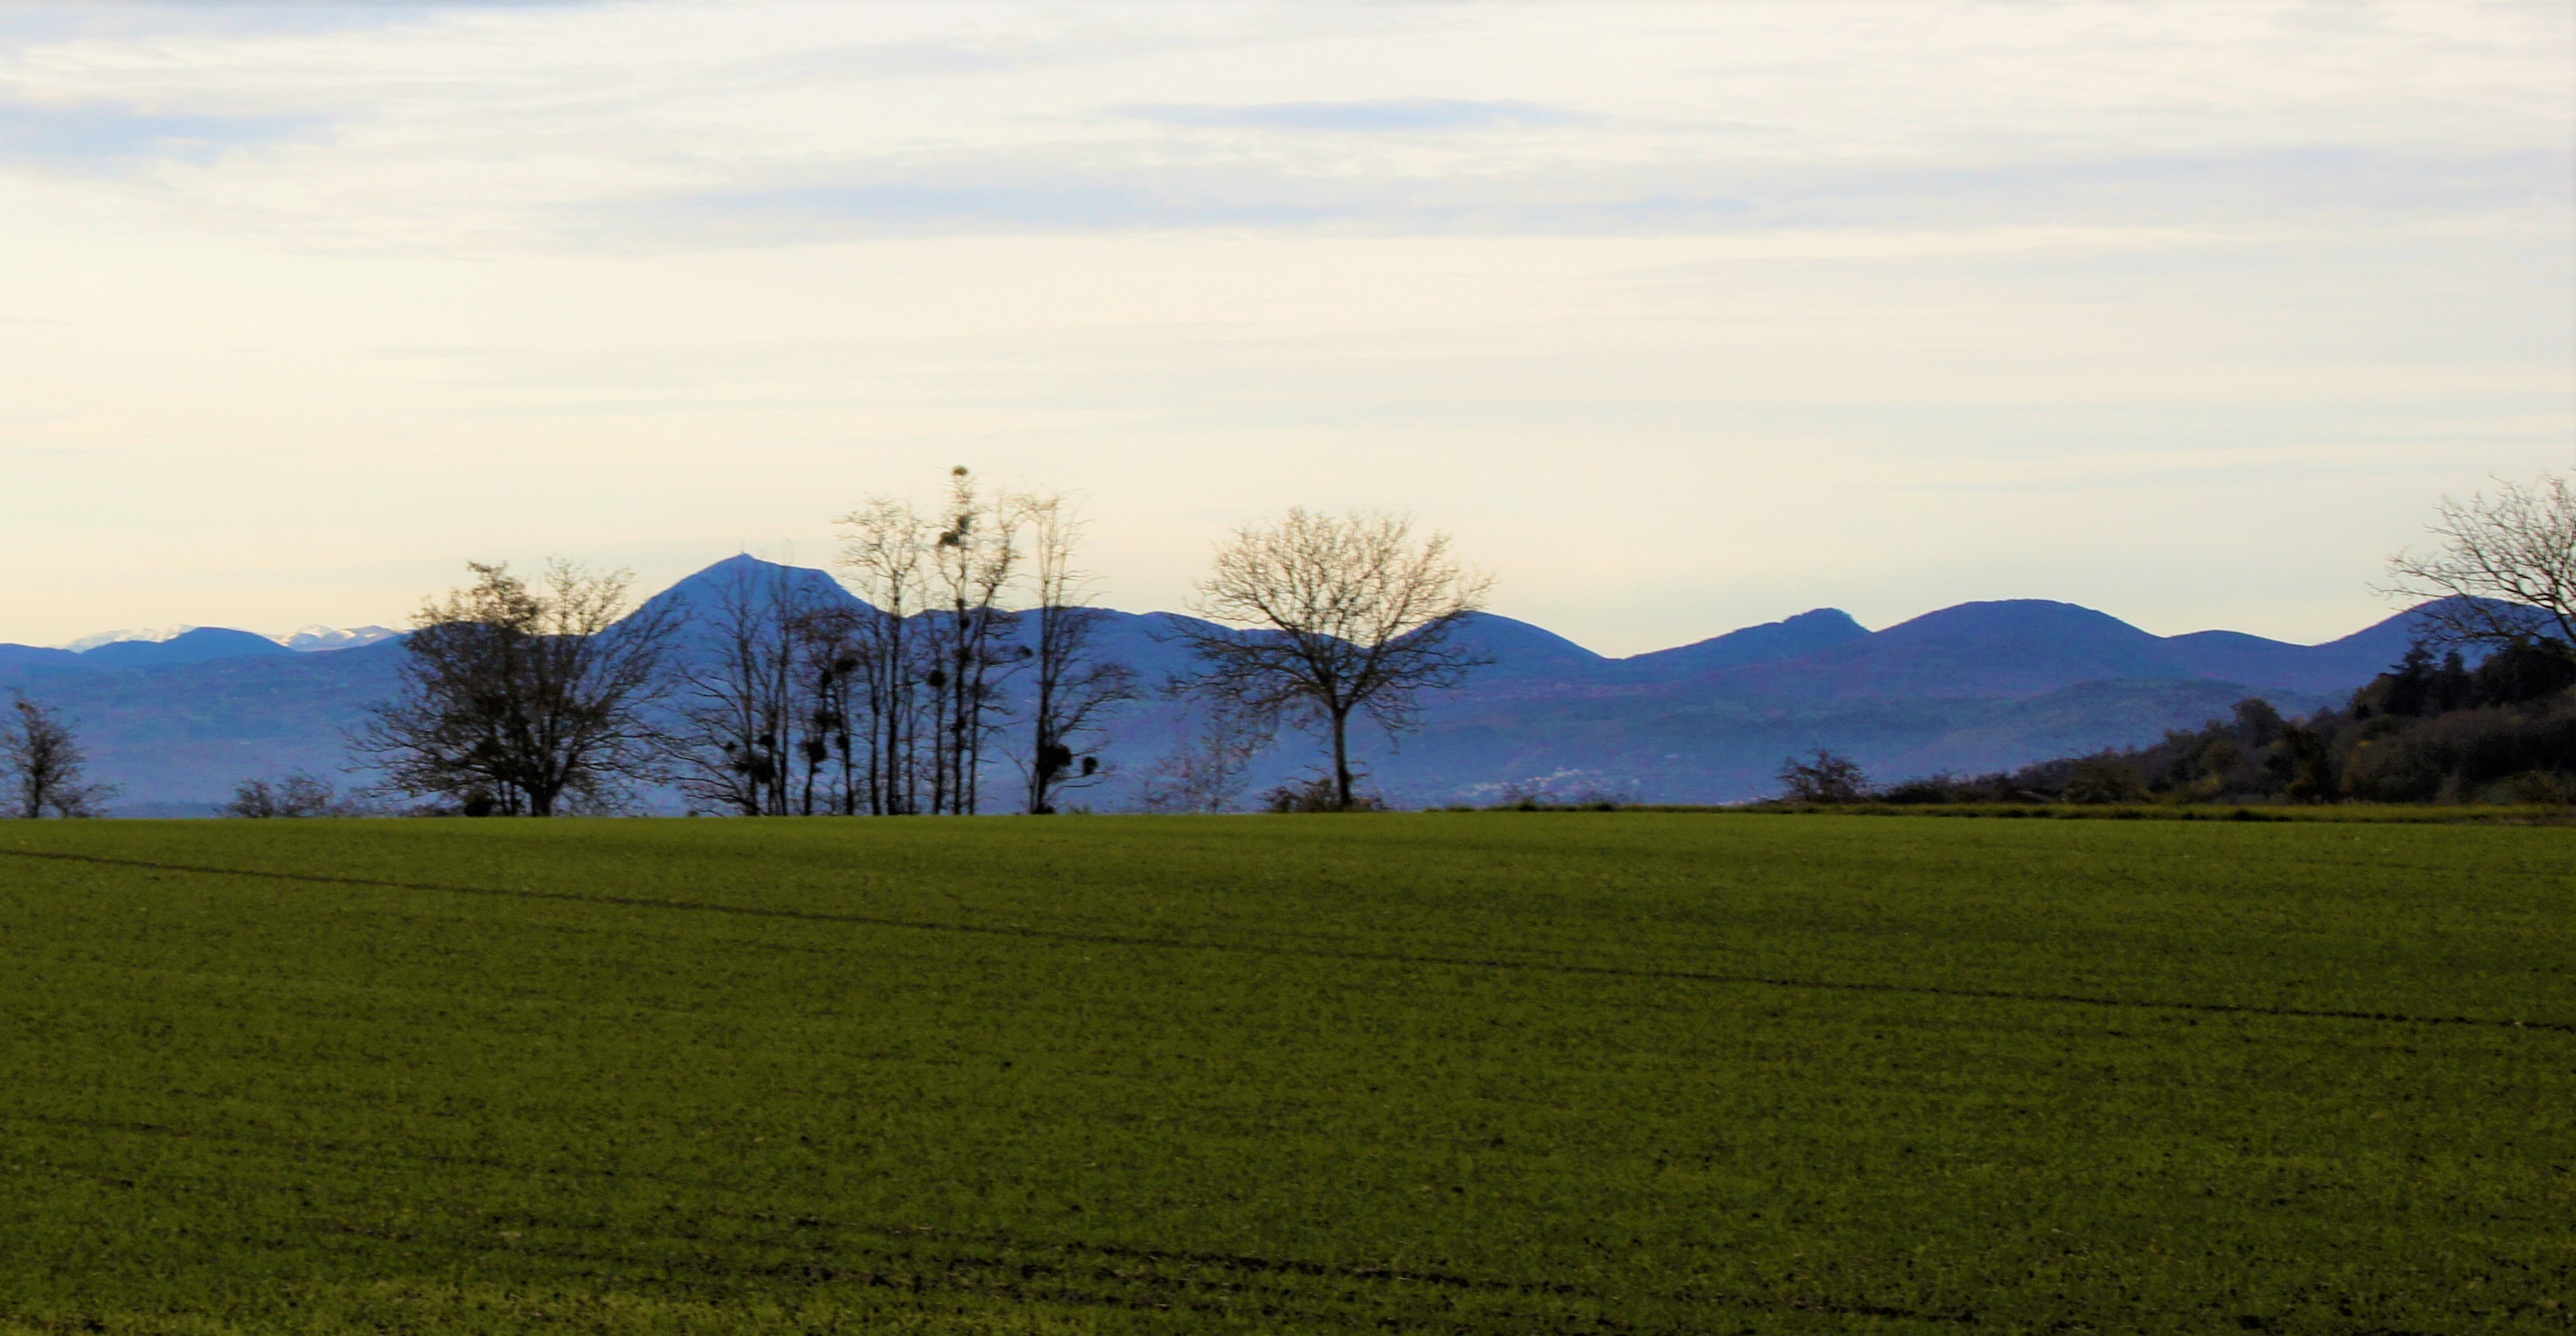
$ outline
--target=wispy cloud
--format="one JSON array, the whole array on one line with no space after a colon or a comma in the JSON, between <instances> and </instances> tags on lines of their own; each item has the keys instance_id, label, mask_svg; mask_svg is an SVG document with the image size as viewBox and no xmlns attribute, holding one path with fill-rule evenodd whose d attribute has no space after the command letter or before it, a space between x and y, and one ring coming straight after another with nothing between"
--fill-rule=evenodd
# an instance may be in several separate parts
<instances>
[{"instance_id":1,"label":"wispy cloud","mask_svg":"<svg viewBox=\"0 0 2576 1336\"><path fill-rule=\"evenodd\" d=\"M1133 606L1177 598L1212 532L1290 501L1417 508L1493 558L1531 614L1637 648L1825 602L1886 614L2006 591L2079 598L2183 628L2223 619L2207 590L2352 589L2439 491L2567 463L2572 9L2562 0L2209 3L2205 0L1598 0L1591 4L1053 0L636 0L578 5L0 3L0 308L2 561L29 575L0 596L17 636L218 617L240 625L378 621L416 595L422 553L515 552L541 541L676 574L682 549L778 532L827 550L825 497L939 476L955 461L1100 497L1104 569ZM1913 481L2049 480L2183 446L2208 472L2105 476L2092 493L1971 487L1926 502ZM327 548L385 562L340 612L272 574ZM234 608L168 605L169 572L227 572L275 601ZM2273 632L2358 624L2324 597Z\"/></svg>"},{"instance_id":2,"label":"wispy cloud","mask_svg":"<svg viewBox=\"0 0 2576 1336\"><path fill-rule=\"evenodd\" d=\"M319 117L294 115L227 115L161 112L109 104L52 105L0 98L0 159L97 171L117 170L150 159L208 160L232 150L272 143L312 131L323 123Z\"/></svg>"},{"instance_id":3,"label":"wispy cloud","mask_svg":"<svg viewBox=\"0 0 2576 1336\"><path fill-rule=\"evenodd\" d=\"M1099 148L1078 152L1037 150L854 162L784 182L651 195L582 208L574 228L580 235L669 244L769 244L879 236L1046 234L1230 229L1397 235L1670 235L1774 229L1942 229L2049 226L2277 225L2371 216L2387 220L2552 208L2550 192L2576 165L2564 151L2432 156L2348 148L2050 159L1968 165L1899 162L1821 163L1707 157L1636 165L1577 161L1446 172L1379 170L1299 171L1257 159Z\"/></svg>"},{"instance_id":4,"label":"wispy cloud","mask_svg":"<svg viewBox=\"0 0 2576 1336\"><path fill-rule=\"evenodd\" d=\"M1571 111L1534 102L1509 100L1495 101L1412 97L1345 101L1276 102L1253 104L1132 104L1111 109L1119 115L1170 126L1293 132L1358 133L1414 133L1520 129L1566 125L1586 119Z\"/></svg>"},{"instance_id":5,"label":"wispy cloud","mask_svg":"<svg viewBox=\"0 0 2576 1336\"><path fill-rule=\"evenodd\" d=\"M9 6L0 10L0 53L38 44L76 40L162 40L177 36L268 37L377 31L427 23L458 12L554 9L600 3L604 0L402 0L374 3L331 3L326 0L214 0L210 2L169 1L162 3L89 3Z\"/></svg>"}]
</instances>

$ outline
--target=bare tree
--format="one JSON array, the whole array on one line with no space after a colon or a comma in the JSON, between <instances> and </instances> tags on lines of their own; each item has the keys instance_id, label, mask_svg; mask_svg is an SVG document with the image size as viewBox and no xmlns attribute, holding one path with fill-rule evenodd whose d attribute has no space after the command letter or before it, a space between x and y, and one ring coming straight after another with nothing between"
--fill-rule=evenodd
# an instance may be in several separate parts
<instances>
[{"instance_id":1,"label":"bare tree","mask_svg":"<svg viewBox=\"0 0 2576 1336\"><path fill-rule=\"evenodd\" d=\"M29 819L40 818L49 810L62 819L100 815L100 806L119 792L115 785L83 783L87 757L74 730L57 709L46 707L22 694L15 694L9 712L0 718L0 780L5 780L16 816Z\"/></svg>"},{"instance_id":2,"label":"bare tree","mask_svg":"<svg viewBox=\"0 0 2576 1336\"><path fill-rule=\"evenodd\" d=\"M1447 535L1435 533L1416 541L1410 517L1365 513L1336 517L1292 509L1280 523L1244 526L1219 553L1212 574L1198 586L1191 606L1206 622L1179 624L1174 634L1196 654L1200 666L1190 680L1193 689L1230 698L1257 712L1300 714L1329 733L1335 801L1345 811L1355 802L1348 744L1348 721L1362 712L1393 736L1414 727L1421 692L1458 687L1486 658L1456 643L1454 633L1480 604L1491 582L1454 561Z\"/></svg>"},{"instance_id":3,"label":"bare tree","mask_svg":"<svg viewBox=\"0 0 2576 1336\"><path fill-rule=\"evenodd\" d=\"M667 744L650 718L665 689L663 666L678 620L665 604L627 609L628 572L599 573L558 558L535 584L513 577L504 564L468 563L476 582L427 602L414 621L394 698L370 706L367 721L349 735L352 749L385 771L384 788L455 801L470 814L553 815L561 808L611 806L636 783L656 779Z\"/></svg>"},{"instance_id":4,"label":"bare tree","mask_svg":"<svg viewBox=\"0 0 2576 1336\"><path fill-rule=\"evenodd\" d=\"M931 530L908 502L875 497L837 522L844 532L840 565L868 608L850 634L864 704L865 778L868 811L884 816L920 811L915 739L921 724L920 686L924 675L910 635L910 623L926 593Z\"/></svg>"},{"instance_id":5,"label":"bare tree","mask_svg":"<svg viewBox=\"0 0 2576 1336\"><path fill-rule=\"evenodd\" d=\"M933 811L972 815L979 810L983 750L1002 711L1001 679L1017 661L1003 644L1014 624L1016 614L1000 605L1020 560L1015 525L1003 504L980 493L968 468L954 467L943 526L934 541L932 566L946 608L929 624L938 648L925 678L937 707L940 734L932 757L931 798Z\"/></svg>"},{"instance_id":6,"label":"bare tree","mask_svg":"<svg viewBox=\"0 0 2576 1336\"><path fill-rule=\"evenodd\" d=\"M1862 767L1847 757L1819 748L1804 762L1795 757L1786 758L1777 776L1783 787L1783 799L1791 802L1833 805L1859 802L1869 795L1870 782Z\"/></svg>"},{"instance_id":7,"label":"bare tree","mask_svg":"<svg viewBox=\"0 0 2576 1336\"><path fill-rule=\"evenodd\" d=\"M691 631L698 652L682 686L677 714L683 722L675 743L679 787L692 798L744 815L785 815L797 809L797 766L805 763L804 805L810 814L814 762L806 760L797 729L809 725L804 673L809 652L804 640L818 610L790 570L744 563L729 569Z\"/></svg>"},{"instance_id":8,"label":"bare tree","mask_svg":"<svg viewBox=\"0 0 2576 1336\"><path fill-rule=\"evenodd\" d=\"M1032 626L1027 650L1035 679L1030 704L1031 750L1024 764L1027 813L1051 814L1062 791L1098 781L1105 776L1093 741L1104 717L1117 705L1136 698L1135 674L1127 665L1098 659L1091 640L1103 613L1090 605L1093 578L1076 564L1075 550L1085 524L1068 498L1052 491L1016 497L1018 519L1028 532L1028 558L1034 605L1026 615Z\"/></svg>"},{"instance_id":9,"label":"bare tree","mask_svg":"<svg viewBox=\"0 0 2576 1336\"><path fill-rule=\"evenodd\" d=\"M821 812L856 816L866 799L860 768L867 735L865 728L863 610L831 605L813 606L811 600L801 613L796 633L805 732L798 749L804 768L801 808L803 815L817 814L818 779L830 775L821 785Z\"/></svg>"},{"instance_id":10,"label":"bare tree","mask_svg":"<svg viewBox=\"0 0 2576 1336\"><path fill-rule=\"evenodd\" d=\"M244 779L237 787L233 801L224 809L228 816L261 819L338 817L370 815L370 809L362 800L341 796L330 781L298 770L273 781L261 778Z\"/></svg>"},{"instance_id":11,"label":"bare tree","mask_svg":"<svg viewBox=\"0 0 2576 1336\"><path fill-rule=\"evenodd\" d=\"M1239 806L1249 786L1245 772L1276 735L1277 719L1222 697L1200 698L1185 717L1185 731L1144 777L1140 805L1150 813L1220 813Z\"/></svg>"},{"instance_id":12,"label":"bare tree","mask_svg":"<svg viewBox=\"0 0 2576 1336\"><path fill-rule=\"evenodd\" d=\"M2503 481L2497 495L2473 494L2466 502L2444 497L2428 530L2442 541L2437 550L2423 555L2403 550L2389 562L2390 577L2382 593L2431 602L2421 613L2436 641L2453 644L2538 649L2576 660L2576 494L2568 477L2544 473L2530 485Z\"/></svg>"}]
</instances>

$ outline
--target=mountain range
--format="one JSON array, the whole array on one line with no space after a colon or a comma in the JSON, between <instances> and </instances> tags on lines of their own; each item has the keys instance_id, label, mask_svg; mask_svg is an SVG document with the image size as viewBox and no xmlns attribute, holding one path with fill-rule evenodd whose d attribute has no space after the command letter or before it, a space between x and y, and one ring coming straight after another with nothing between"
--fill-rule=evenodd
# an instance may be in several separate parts
<instances>
[{"instance_id":1,"label":"mountain range","mask_svg":"<svg viewBox=\"0 0 2576 1336\"><path fill-rule=\"evenodd\" d=\"M2337 701L2401 658L2417 632L2411 611L2321 645L2299 645L2221 630L2161 638L2094 609L2037 599L1963 603L1873 632L1839 610L1821 609L1656 652L1611 659L1526 621L1475 613L1462 635L1493 660L1466 688L1428 703L1418 733L1358 740L1372 784L1404 805L1489 800L1513 785L1567 794L1593 790L1664 802L1731 802L1762 796L1785 755L1821 746L1850 755L1877 777L1994 770L2048 757L2147 742L2259 694L2292 715ZM115 640L81 651L0 644L0 691L20 690L72 715L91 751L93 777L122 785L128 814L201 814L221 804L239 780L301 769L332 776L345 764L340 733L392 689L402 652L398 636L306 653L249 632L197 627L163 641ZM1078 799L1109 810L1133 802L1138 779L1183 727L1177 707L1152 696L1123 708L1104 753L1114 777ZM1097 644L1153 683L1186 665L1166 632L1177 614L1104 612ZM654 596L684 612L708 604L728 580L783 577L856 603L827 573L731 557ZM1262 787L1308 772L1316 759L1310 740L1285 736L1254 772Z\"/></svg>"},{"instance_id":2,"label":"mountain range","mask_svg":"<svg viewBox=\"0 0 2576 1336\"><path fill-rule=\"evenodd\" d=\"M124 630L88 636L57 648L0 643L0 667L13 663L83 664L89 666L150 667L265 654L321 652L358 647L397 637L398 632L379 626L340 628L312 625L279 637L230 629L183 626L166 630Z\"/></svg>"}]
</instances>

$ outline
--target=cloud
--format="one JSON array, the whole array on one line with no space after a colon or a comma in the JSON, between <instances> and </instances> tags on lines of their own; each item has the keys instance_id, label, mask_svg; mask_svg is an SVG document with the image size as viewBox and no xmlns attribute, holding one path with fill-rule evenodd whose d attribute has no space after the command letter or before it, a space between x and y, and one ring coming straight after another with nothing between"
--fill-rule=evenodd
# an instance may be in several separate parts
<instances>
[{"instance_id":1,"label":"cloud","mask_svg":"<svg viewBox=\"0 0 2576 1336\"><path fill-rule=\"evenodd\" d=\"M264 37L376 31L426 23L458 11L558 9L605 2L601 0L378 0L374 3L325 0L178 0L162 3L101 3L0 7L0 53L37 45L77 40L130 41L178 36Z\"/></svg>"},{"instance_id":2,"label":"cloud","mask_svg":"<svg viewBox=\"0 0 2576 1336\"><path fill-rule=\"evenodd\" d=\"M1244 129L1284 132L1365 133L1413 133L1520 129L1570 124L1586 119L1572 112L1528 101L1488 101L1430 98L1397 98L1347 101L1283 102L1252 104L1134 104L1111 109L1115 114L1174 127Z\"/></svg>"},{"instance_id":3,"label":"cloud","mask_svg":"<svg viewBox=\"0 0 2576 1336\"><path fill-rule=\"evenodd\" d=\"M1638 211L1654 211L1685 225L1713 225L1747 206L1723 195L1644 194L1573 174L1486 179L1292 173L1255 164L1200 161L1162 164L1104 158L1068 165L1065 154L1023 153L959 161L860 164L835 181L670 194L626 201L589 211L590 223L607 230L683 243L787 243L855 236L987 235L1232 229L1421 234L1630 231Z\"/></svg>"},{"instance_id":4,"label":"cloud","mask_svg":"<svg viewBox=\"0 0 2576 1336\"><path fill-rule=\"evenodd\" d=\"M2353 148L2266 150L2227 154L2080 156L1962 164L1903 161L1848 163L1717 157L1632 164L1561 160L1439 172L1380 170L1297 171L1255 158L1177 154L1104 147L853 161L819 178L632 198L585 208L575 230L671 244L775 244L875 236L1048 234L1229 229L1399 235L1666 235L1789 229L1942 230L2030 226L2213 227L2388 221L2566 209L2564 182L2576 164L2565 151L2438 156Z\"/></svg>"},{"instance_id":5,"label":"cloud","mask_svg":"<svg viewBox=\"0 0 2576 1336\"><path fill-rule=\"evenodd\" d=\"M231 150L267 144L308 132L322 123L319 117L299 115L228 115L156 112L108 104L53 105L0 98L0 161L34 162L49 166L109 170L153 159L209 160Z\"/></svg>"}]
</instances>

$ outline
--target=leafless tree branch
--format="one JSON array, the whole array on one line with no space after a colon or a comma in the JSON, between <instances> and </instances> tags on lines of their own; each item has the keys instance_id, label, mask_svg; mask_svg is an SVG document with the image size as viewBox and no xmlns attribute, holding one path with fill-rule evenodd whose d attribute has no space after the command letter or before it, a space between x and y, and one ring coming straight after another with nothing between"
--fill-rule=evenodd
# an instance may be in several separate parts
<instances>
[{"instance_id":1,"label":"leafless tree branch","mask_svg":"<svg viewBox=\"0 0 2576 1336\"><path fill-rule=\"evenodd\" d=\"M368 719L349 736L352 751L383 768L386 789L455 801L467 812L546 816L572 808L614 807L636 783L656 779L667 744L651 716L665 690L664 661L678 618L659 604L627 612L628 572L597 572L557 558L535 584L510 574L505 564L468 563L476 581L425 604L409 637L395 697L370 706Z\"/></svg>"},{"instance_id":2,"label":"leafless tree branch","mask_svg":"<svg viewBox=\"0 0 2576 1336\"><path fill-rule=\"evenodd\" d=\"M2441 543L2431 553L2401 552L2389 562L2389 578L2381 592L2429 603L2419 613L2439 642L2500 648L2516 645L2546 649L2576 659L2576 496L2567 477L2545 473L2530 485L2501 480L2497 494L2477 493L2464 501L2445 497L2436 508L2436 521L2427 528Z\"/></svg>"},{"instance_id":3,"label":"leafless tree branch","mask_svg":"<svg viewBox=\"0 0 2576 1336\"><path fill-rule=\"evenodd\" d=\"M1354 797L1347 736L1350 717L1361 712L1392 735L1414 727L1422 693L1455 688L1488 659L1456 643L1454 634L1490 589L1490 578L1461 568L1444 533L1415 539L1411 517L1360 512L1336 517L1292 509L1281 522L1244 527L1219 551L1213 573L1198 585L1191 609L1206 621L1182 626L1175 632L1200 661L1191 689L1228 698L1257 713L1304 715L1330 733L1335 798L1347 810Z\"/></svg>"},{"instance_id":4,"label":"leafless tree branch","mask_svg":"<svg viewBox=\"0 0 2576 1336\"><path fill-rule=\"evenodd\" d=\"M58 710L44 706L21 693L14 695L9 711L0 717L0 782L6 783L14 816L37 819L49 811L62 818L99 816L101 805L118 793L115 785L82 783L87 757L74 729Z\"/></svg>"}]
</instances>

